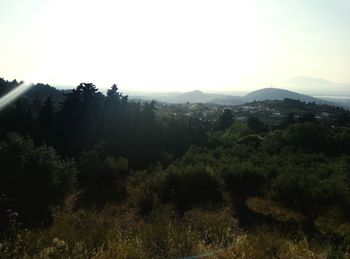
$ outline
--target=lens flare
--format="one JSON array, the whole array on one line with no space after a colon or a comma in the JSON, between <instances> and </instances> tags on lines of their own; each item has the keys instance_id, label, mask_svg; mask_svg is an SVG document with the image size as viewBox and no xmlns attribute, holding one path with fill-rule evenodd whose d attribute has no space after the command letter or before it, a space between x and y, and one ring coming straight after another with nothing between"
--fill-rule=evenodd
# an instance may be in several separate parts
<instances>
[{"instance_id":1,"label":"lens flare","mask_svg":"<svg viewBox=\"0 0 350 259\"><path fill-rule=\"evenodd\" d=\"M1 110L14 101L28 90L34 85L30 83L22 83L14 89L0 98L0 110Z\"/></svg>"}]
</instances>

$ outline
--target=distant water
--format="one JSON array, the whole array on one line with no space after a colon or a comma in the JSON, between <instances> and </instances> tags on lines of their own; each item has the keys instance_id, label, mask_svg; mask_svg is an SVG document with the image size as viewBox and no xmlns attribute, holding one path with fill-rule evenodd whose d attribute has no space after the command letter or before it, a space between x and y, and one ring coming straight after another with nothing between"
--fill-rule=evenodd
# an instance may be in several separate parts
<instances>
[{"instance_id":1,"label":"distant water","mask_svg":"<svg viewBox=\"0 0 350 259\"><path fill-rule=\"evenodd\" d=\"M339 99L350 100L350 96L313 96L317 98L330 99Z\"/></svg>"}]
</instances>

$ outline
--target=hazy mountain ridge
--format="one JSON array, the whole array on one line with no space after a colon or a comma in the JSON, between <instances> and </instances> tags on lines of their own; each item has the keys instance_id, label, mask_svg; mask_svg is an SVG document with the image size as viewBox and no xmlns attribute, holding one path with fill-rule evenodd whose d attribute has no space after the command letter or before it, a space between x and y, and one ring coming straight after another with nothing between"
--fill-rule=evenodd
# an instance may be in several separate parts
<instances>
[{"instance_id":1,"label":"hazy mountain ridge","mask_svg":"<svg viewBox=\"0 0 350 259\"><path fill-rule=\"evenodd\" d=\"M291 99L299 100L307 103L314 102L320 104L336 105L336 103L306 95L291 91L283 89L277 88L264 88L252 92L244 96L238 96L226 94L219 94L205 93L199 90L196 90L175 95L166 97L164 96L154 96L154 99L165 102L174 103L211 103L225 105L240 105L245 103L254 101L275 100L282 100L286 98Z\"/></svg>"},{"instance_id":2,"label":"hazy mountain ridge","mask_svg":"<svg viewBox=\"0 0 350 259\"><path fill-rule=\"evenodd\" d=\"M297 92L301 91L308 95L312 95L341 96L350 96L350 83L338 83L328 80L320 78L316 78L305 76L297 76L299 77L292 78L283 83L287 88ZM316 88L318 90L312 90Z\"/></svg>"},{"instance_id":3,"label":"hazy mountain ridge","mask_svg":"<svg viewBox=\"0 0 350 259\"><path fill-rule=\"evenodd\" d=\"M249 93L244 96L238 96L229 94L211 93L207 93L197 90L181 93L172 92L166 93L144 93L146 94L139 93L135 95L131 94L129 96L130 100L141 101L139 100L149 101L154 100L169 103L207 103L223 105L240 105L248 102L270 100L282 100L286 98L291 99L299 100L307 103L314 102L318 104L337 105L349 108L350 104L349 100L325 98L319 98L280 88L263 88ZM25 93L25 96L36 98L43 100L50 96L50 97L59 102L64 97L64 93L71 90L64 90L58 89L47 84L35 84L32 88ZM11 82L1 79L0 86L0 96L13 89L21 83L16 81ZM325 84L330 81L322 80Z\"/></svg>"},{"instance_id":4,"label":"hazy mountain ridge","mask_svg":"<svg viewBox=\"0 0 350 259\"><path fill-rule=\"evenodd\" d=\"M310 96L287 90L278 88L263 88L265 89L260 89L252 92L248 94L243 98L248 101L252 101L275 100L282 100L286 98L299 100L305 102L313 102L323 104L331 104L330 102Z\"/></svg>"},{"instance_id":5,"label":"hazy mountain ridge","mask_svg":"<svg viewBox=\"0 0 350 259\"><path fill-rule=\"evenodd\" d=\"M217 94L205 93L199 90L195 90L193 91L182 93L176 96L172 97L170 101L173 102L201 102L205 103L210 102L214 99L219 98L223 98L227 96L223 94Z\"/></svg>"}]
</instances>

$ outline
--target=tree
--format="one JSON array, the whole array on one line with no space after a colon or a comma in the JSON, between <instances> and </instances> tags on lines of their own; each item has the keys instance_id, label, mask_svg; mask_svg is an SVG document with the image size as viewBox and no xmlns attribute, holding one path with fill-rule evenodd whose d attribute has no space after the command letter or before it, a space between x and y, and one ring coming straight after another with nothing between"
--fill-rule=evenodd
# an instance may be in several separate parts
<instances>
[{"instance_id":1,"label":"tree","mask_svg":"<svg viewBox=\"0 0 350 259\"><path fill-rule=\"evenodd\" d=\"M79 196L77 202L78 206L85 206L89 207L102 206L109 202L114 202L121 201L126 196L126 179L129 173L128 160L124 158L120 157L117 159L111 156L107 153L105 151L104 143L101 142L92 149L93 150L83 152L79 159L79 167L80 171L78 177L81 186L84 190Z\"/></svg>"},{"instance_id":2,"label":"tree","mask_svg":"<svg viewBox=\"0 0 350 259\"><path fill-rule=\"evenodd\" d=\"M343 112L339 114L338 113L336 120L337 125L341 126L345 126L349 124L350 122L350 113L348 112Z\"/></svg>"},{"instance_id":3,"label":"tree","mask_svg":"<svg viewBox=\"0 0 350 259\"><path fill-rule=\"evenodd\" d=\"M282 148L286 145L285 141L283 137L283 131L281 130L276 130L271 132L266 136L264 137L263 142L263 149L270 154L275 154L280 152Z\"/></svg>"},{"instance_id":4,"label":"tree","mask_svg":"<svg viewBox=\"0 0 350 259\"><path fill-rule=\"evenodd\" d=\"M239 219L241 224L249 224L251 219L250 218L250 213L245 203L248 197L256 195L260 192L262 187L266 180L263 174L249 163L239 164L227 169L223 172L223 177L226 188L231 197L232 202L236 213Z\"/></svg>"},{"instance_id":5,"label":"tree","mask_svg":"<svg viewBox=\"0 0 350 259\"><path fill-rule=\"evenodd\" d=\"M72 90L72 92L66 94L65 99L62 104L58 116L57 131L58 139L56 139L56 144L60 151L70 155L77 156L82 150L91 148L98 140L101 131L102 121L103 103L105 98L92 83L81 83L77 88Z\"/></svg>"},{"instance_id":6,"label":"tree","mask_svg":"<svg viewBox=\"0 0 350 259\"><path fill-rule=\"evenodd\" d=\"M307 123L305 122L314 123L318 123L318 120L316 118L314 113L311 112L307 112L305 113L299 118L299 122L302 123Z\"/></svg>"},{"instance_id":7,"label":"tree","mask_svg":"<svg viewBox=\"0 0 350 259\"><path fill-rule=\"evenodd\" d=\"M294 123L296 123L295 114L292 112L291 112L287 114L284 118L281 126L284 128Z\"/></svg>"},{"instance_id":8,"label":"tree","mask_svg":"<svg viewBox=\"0 0 350 259\"><path fill-rule=\"evenodd\" d=\"M207 206L211 207L220 206L223 200L220 184L219 184L218 180L204 169L197 166L189 169L183 172L169 172L166 177L163 183L159 186L160 198L162 202L173 202L179 213L182 214L187 210L195 206Z\"/></svg>"},{"instance_id":9,"label":"tree","mask_svg":"<svg viewBox=\"0 0 350 259\"><path fill-rule=\"evenodd\" d=\"M39 223L48 219L50 214L49 206L60 204L67 195L74 189L76 181L76 170L74 162L61 160L53 148L45 146L35 146L31 139L21 137L15 134L10 134L6 140L0 143L0 161L2 168L0 172L0 189L2 193L6 194L12 201L6 204L7 208L17 211L21 217L22 222L30 223Z\"/></svg>"},{"instance_id":10,"label":"tree","mask_svg":"<svg viewBox=\"0 0 350 259\"><path fill-rule=\"evenodd\" d=\"M219 119L217 127L217 130L224 130L229 128L233 123L233 117L231 109L224 109L224 110Z\"/></svg>"},{"instance_id":11,"label":"tree","mask_svg":"<svg viewBox=\"0 0 350 259\"><path fill-rule=\"evenodd\" d=\"M258 117L254 116L250 116L247 121L248 126L252 132L259 133L267 131L267 127L266 126Z\"/></svg>"},{"instance_id":12,"label":"tree","mask_svg":"<svg viewBox=\"0 0 350 259\"><path fill-rule=\"evenodd\" d=\"M317 124L311 123L298 123L289 126L283 133L283 137L288 145L293 148L302 150L308 152L326 152L330 138L329 130L325 127Z\"/></svg>"},{"instance_id":13,"label":"tree","mask_svg":"<svg viewBox=\"0 0 350 259\"><path fill-rule=\"evenodd\" d=\"M155 101L144 103L139 119L140 119L139 124L138 132L136 134L138 142L136 148L137 150L136 155L138 162L138 166L143 166L151 162L156 161L159 151L159 146L160 142L159 141L160 129L157 122L156 117L156 112Z\"/></svg>"},{"instance_id":14,"label":"tree","mask_svg":"<svg viewBox=\"0 0 350 259\"><path fill-rule=\"evenodd\" d=\"M349 128L337 127L333 129L332 130L332 143L331 141L332 148L332 152L334 152L334 154L350 154L350 130Z\"/></svg>"},{"instance_id":15,"label":"tree","mask_svg":"<svg viewBox=\"0 0 350 259\"><path fill-rule=\"evenodd\" d=\"M54 105L50 96L45 101L40 111L39 112L39 117L38 119L40 124L46 128L46 129L50 129L53 125L54 119Z\"/></svg>"},{"instance_id":16,"label":"tree","mask_svg":"<svg viewBox=\"0 0 350 259\"><path fill-rule=\"evenodd\" d=\"M315 231L315 219L331 208L338 206L344 211L349 203L349 181L346 170L335 165L328 161L319 162L325 160L322 156L312 155L307 155L301 158L297 157L295 158L300 164L303 160L315 166L303 167L301 166L285 167L272 182L271 190L272 196L282 204L290 208L295 209L300 212L306 217L305 228L309 231Z\"/></svg>"}]
</instances>

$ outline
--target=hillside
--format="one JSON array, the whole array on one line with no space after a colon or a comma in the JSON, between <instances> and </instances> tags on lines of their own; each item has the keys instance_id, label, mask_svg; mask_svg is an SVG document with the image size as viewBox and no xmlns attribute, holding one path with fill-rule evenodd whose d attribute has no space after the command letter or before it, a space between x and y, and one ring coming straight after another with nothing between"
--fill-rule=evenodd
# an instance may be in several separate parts
<instances>
[{"instance_id":1,"label":"hillside","mask_svg":"<svg viewBox=\"0 0 350 259\"><path fill-rule=\"evenodd\" d=\"M42 101L44 101L47 97L51 97L54 101L58 102L63 100L65 91L63 90L59 90L47 84L43 84L39 83L37 84L33 84L31 88L27 91L24 93L22 97L27 97L33 99L38 99ZM5 79L0 78L0 97L13 90L17 87L22 83L15 80L11 81L3 80Z\"/></svg>"},{"instance_id":2,"label":"hillside","mask_svg":"<svg viewBox=\"0 0 350 259\"><path fill-rule=\"evenodd\" d=\"M315 98L311 96L301 94L291 91L283 89L275 88L266 88L258 90L257 90L250 93L243 98L247 101L253 101L274 100L281 100L285 99L285 98L298 100L309 103L309 102L313 102L321 104L331 104L330 102L316 98Z\"/></svg>"},{"instance_id":3,"label":"hillside","mask_svg":"<svg viewBox=\"0 0 350 259\"><path fill-rule=\"evenodd\" d=\"M60 105L56 106L51 101L37 102L39 96L21 98L10 107L0 111L0 224L0 258L198 258L208 254L213 258L347 258L350 253L350 180L350 113L337 108L289 99L258 101L230 107L208 104L169 104L150 102L139 103L131 101L113 85L106 96L92 84L82 83L75 89L64 94ZM193 98L206 97L205 93L196 91L186 95Z\"/></svg>"},{"instance_id":4,"label":"hillside","mask_svg":"<svg viewBox=\"0 0 350 259\"><path fill-rule=\"evenodd\" d=\"M278 88L264 88L252 92L244 96L238 96L227 94L206 93L199 90L181 93L156 94L140 95L131 95L129 99L136 100L150 100L154 99L158 101L169 103L207 103L223 105L239 105L250 102L255 101L274 100L293 99L308 103L313 102L318 104L339 105L345 107L347 107L343 100L339 99L340 100L332 99L334 100L321 99L287 90ZM57 89L47 84L35 84L23 95L32 98L36 98L42 101L49 97L51 97L56 103L63 100L65 91ZM19 85L21 83L14 80L11 82L0 78L0 96L10 91Z\"/></svg>"},{"instance_id":5,"label":"hillside","mask_svg":"<svg viewBox=\"0 0 350 259\"><path fill-rule=\"evenodd\" d=\"M196 90L192 91L179 94L169 99L171 100L168 101L172 102L183 103L187 102L196 103L204 103L211 102L212 100L216 98L225 97L225 96L226 95L205 93L199 90Z\"/></svg>"},{"instance_id":6,"label":"hillside","mask_svg":"<svg viewBox=\"0 0 350 259\"><path fill-rule=\"evenodd\" d=\"M275 88L265 88L254 91L250 93L245 96L237 96L226 94L219 94L205 93L199 90L192 91L170 96L166 98L162 98L158 96L154 98L158 100L171 103L210 103L224 105L238 105L254 101L274 100L293 99L308 103L313 102L320 104L334 105L336 103L325 100L319 99L314 97L283 89Z\"/></svg>"}]
</instances>

